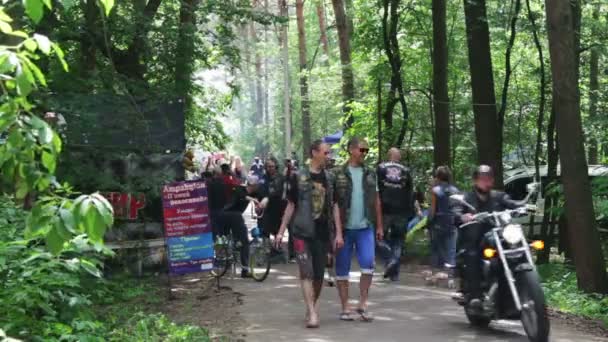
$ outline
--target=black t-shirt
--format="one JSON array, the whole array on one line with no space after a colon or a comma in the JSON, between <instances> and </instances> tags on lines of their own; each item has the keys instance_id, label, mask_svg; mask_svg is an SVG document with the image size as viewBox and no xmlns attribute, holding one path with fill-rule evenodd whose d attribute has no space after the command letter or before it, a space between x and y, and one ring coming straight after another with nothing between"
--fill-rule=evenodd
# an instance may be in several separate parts
<instances>
[{"instance_id":1,"label":"black t-shirt","mask_svg":"<svg viewBox=\"0 0 608 342\"><path fill-rule=\"evenodd\" d=\"M264 214L268 218L279 222L279 224L286 206L286 202L283 197L284 183L284 177L279 174L272 176L266 174L264 178L263 190L266 197L268 197L269 201Z\"/></svg>"},{"instance_id":2,"label":"black t-shirt","mask_svg":"<svg viewBox=\"0 0 608 342\"><path fill-rule=\"evenodd\" d=\"M226 206L227 202L226 190L227 188L222 178L213 177L207 180L208 202L210 212L221 210Z\"/></svg>"},{"instance_id":3,"label":"black t-shirt","mask_svg":"<svg viewBox=\"0 0 608 342\"><path fill-rule=\"evenodd\" d=\"M245 186L240 186L235 189L233 201L224 208L225 211L238 212L242 213L246 210L249 205L249 202L246 197L251 197L256 199L260 202L265 196L263 190L259 189L252 193L247 193Z\"/></svg>"},{"instance_id":4,"label":"black t-shirt","mask_svg":"<svg viewBox=\"0 0 608 342\"><path fill-rule=\"evenodd\" d=\"M313 185L311 197L312 202L313 214L315 225L315 233L317 238L325 241L329 241L329 232L327 212L328 212L327 207L332 204L327 203L327 198L328 181L324 172L316 173L310 172L310 177ZM297 174L293 174L290 178L290 185L287 194L288 199L297 206L298 200L298 187Z\"/></svg>"}]
</instances>

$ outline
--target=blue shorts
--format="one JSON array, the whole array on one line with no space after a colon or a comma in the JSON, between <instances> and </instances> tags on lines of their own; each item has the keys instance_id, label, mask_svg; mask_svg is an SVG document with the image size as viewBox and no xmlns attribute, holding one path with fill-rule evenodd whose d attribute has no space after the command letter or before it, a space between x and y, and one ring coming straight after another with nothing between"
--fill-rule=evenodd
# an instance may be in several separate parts
<instances>
[{"instance_id":1,"label":"blue shorts","mask_svg":"<svg viewBox=\"0 0 608 342\"><path fill-rule=\"evenodd\" d=\"M346 229L344 232L344 247L338 251L336 255L336 280L348 280L351 267L351 262L353 251L353 249L356 249L357 257L361 274L372 275L374 270L375 256L375 239L373 228L358 229Z\"/></svg>"}]
</instances>

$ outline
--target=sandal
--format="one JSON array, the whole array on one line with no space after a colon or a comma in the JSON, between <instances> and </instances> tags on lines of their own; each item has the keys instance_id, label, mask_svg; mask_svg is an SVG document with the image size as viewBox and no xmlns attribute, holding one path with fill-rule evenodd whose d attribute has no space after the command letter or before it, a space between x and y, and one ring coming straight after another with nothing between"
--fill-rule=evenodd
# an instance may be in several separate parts
<instances>
[{"instance_id":1,"label":"sandal","mask_svg":"<svg viewBox=\"0 0 608 342\"><path fill-rule=\"evenodd\" d=\"M365 322L371 322L375 319L373 317L367 310L359 308L358 310L357 308L357 313L359 314L362 321Z\"/></svg>"},{"instance_id":2,"label":"sandal","mask_svg":"<svg viewBox=\"0 0 608 342\"><path fill-rule=\"evenodd\" d=\"M343 312L339 315L339 319L343 321L354 321L355 319L352 314L352 312Z\"/></svg>"}]
</instances>

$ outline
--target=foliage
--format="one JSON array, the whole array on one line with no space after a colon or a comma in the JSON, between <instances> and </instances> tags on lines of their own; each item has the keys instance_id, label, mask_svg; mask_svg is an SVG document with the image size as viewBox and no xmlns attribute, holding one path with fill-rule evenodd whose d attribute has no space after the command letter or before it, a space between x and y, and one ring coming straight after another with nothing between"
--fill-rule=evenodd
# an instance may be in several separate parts
<instances>
[{"instance_id":1,"label":"foliage","mask_svg":"<svg viewBox=\"0 0 608 342\"><path fill-rule=\"evenodd\" d=\"M187 325L178 325L170 321L166 316L159 314L149 315L139 312L129 319L124 326L119 329L112 331L109 336L109 341L121 342L123 341L130 342L149 341L158 342L165 341L169 342L206 341L211 341L207 331L199 327Z\"/></svg>"},{"instance_id":2,"label":"foliage","mask_svg":"<svg viewBox=\"0 0 608 342\"><path fill-rule=\"evenodd\" d=\"M69 228L74 232L82 221L74 218L71 212L67 210L58 216L37 216L16 207L10 198L2 197L0 201L0 280L0 300L3 304L3 314L0 318L0 327L12 336L23 338L52 340L65 334L68 327L72 330L85 331L95 326L90 313L91 296L90 291L85 285L98 281L101 276L99 268L103 254L98 254L99 250L108 256L109 252L98 245L94 247L92 239L83 234L71 238L65 244L51 241L61 237L53 237L53 233L32 232L25 226L41 227L30 223L33 220L65 220L46 229L63 231ZM47 204L40 208L48 208ZM78 207L83 207L82 202ZM88 201L92 199L82 199Z\"/></svg>"},{"instance_id":3,"label":"foliage","mask_svg":"<svg viewBox=\"0 0 608 342\"><path fill-rule=\"evenodd\" d=\"M602 321L608 327L608 296L597 294L586 294L579 290L577 286L577 279L575 271L570 266L562 264L547 264L545 265L539 265L539 272L543 280L543 286L548 304L549 305L561 311L585 317Z\"/></svg>"}]
</instances>

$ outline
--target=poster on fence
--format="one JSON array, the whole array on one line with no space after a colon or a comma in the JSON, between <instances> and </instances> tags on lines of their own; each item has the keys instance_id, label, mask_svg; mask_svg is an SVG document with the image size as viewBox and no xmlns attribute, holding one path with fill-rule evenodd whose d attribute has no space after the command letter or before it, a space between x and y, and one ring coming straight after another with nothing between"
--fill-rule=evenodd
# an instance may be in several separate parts
<instances>
[{"instance_id":1,"label":"poster on fence","mask_svg":"<svg viewBox=\"0 0 608 342\"><path fill-rule=\"evenodd\" d=\"M214 255L212 233L209 216L207 188L205 183L201 181L186 181L163 185L162 194L165 234L168 252L169 268L171 274L181 274L210 271L212 268Z\"/></svg>"}]
</instances>

